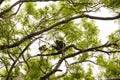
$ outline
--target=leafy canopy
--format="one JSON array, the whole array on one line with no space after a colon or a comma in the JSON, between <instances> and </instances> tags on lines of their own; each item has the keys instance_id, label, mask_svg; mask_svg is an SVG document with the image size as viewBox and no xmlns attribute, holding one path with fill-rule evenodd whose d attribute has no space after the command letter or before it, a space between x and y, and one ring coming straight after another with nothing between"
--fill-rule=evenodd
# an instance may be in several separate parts
<instances>
[{"instance_id":1,"label":"leafy canopy","mask_svg":"<svg viewBox=\"0 0 120 80\"><path fill-rule=\"evenodd\" d=\"M90 80L106 78L107 79L116 78L120 76L120 38L120 28L111 34L109 34L107 43L103 43L99 38L99 33L100 31L95 23L95 20L114 20L119 23L120 13L119 14L120 4L120 0L40 0L20 0L13 3L12 0L1 0L0 3L1 8L0 9L0 80L57 80ZM105 8L115 15L103 17L91 15L90 12L94 13L99 12L101 8ZM55 42L57 40L62 41L65 45L63 48L62 46L59 52L53 47L58 46ZM98 73L94 70L97 68Z\"/></svg>"}]
</instances>

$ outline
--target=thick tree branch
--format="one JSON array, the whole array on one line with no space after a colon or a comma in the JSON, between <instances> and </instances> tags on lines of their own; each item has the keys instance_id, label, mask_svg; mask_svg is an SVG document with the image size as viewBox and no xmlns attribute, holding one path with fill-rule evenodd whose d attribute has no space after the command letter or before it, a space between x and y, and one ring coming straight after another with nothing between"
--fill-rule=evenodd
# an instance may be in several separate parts
<instances>
[{"instance_id":1,"label":"thick tree branch","mask_svg":"<svg viewBox=\"0 0 120 80\"><path fill-rule=\"evenodd\" d=\"M101 20L112 20L120 18L120 15L119 15L112 17L102 17L92 16L84 14L83 15L75 16L68 19L57 22L54 24L50 26L49 27L37 32L32 33L24 37L19 41L9 45L0 45L0 50L7 49L8 48L12 48L18 46L25 41L32 38L33 37L39 35L52 29L58 26L59 25L61 25L67 23L72 20L80 18L87 18Z\"/></svg>"},{"instance_id":2,"label":"thick tree branch","mask_svg":"<svg viewBox=\"0 0 120 80\"><path fill-rule=\"evenodd\" d=\"M58 69L65 58L63 57L61 58L60 58L57 64L54 69L53 69L49 72L43 76L39 78L41 79L39 80L44 80L53 74L57 71L58 71Z\"/></svg>"},{"instance_id":3,"label":"thick tree branch","mask_svg":"<svg viewBox=\"0 0 120 80\"><path fill-rule=\"evenodd\" d=\"M69 67L68 67L65 72L60 75L59 75L52 79L55 80L56 80L64 76L68 73L69 69Z\"/></svg>"},{"instance_id":4,"label":"thick tree branch","mask_svg":"<svg viewBox=\"0 0 120 80\"><path fill-rule=\"evenodd\" d=\"M78 53L70 54L68 55L63 57L59 60L57 64L53 70L46 74L42 77L41 76L41 80L45 80L47 78L51 75L55 73L63 61L64 60L68 58L70 58L80 54L81 53L88 52L89 51L93 51L100 48L109 47L113 45L116 45L116 43L110 43L108 44L107 42L106 44L96 47L86 49L82 50L77 48L73 45L68 47L68 50L71 46L72 47L80 51L76 52ZM85 61L86 62L91 62L95 64L97 64L92 61L88 60L81 60L83 61L79 61L75 62L72 64L71 65L83 62ZM55 78L58 78L65 75L67 72L66 73Z\"/></svg>"},{"instance_id":5,"label":"thick tree branch","mask_svg":"<svg viewBox=\"0 0 120 80\"><path fill-rule=\"evenodd\" d=\"M76 53L65 56L65 59L73 57L80 54L85 52L92 51L96 50L100 48L110 47L114 45L114 46L118 46L116 44L116 40L114 43L107 43L103 45L99 46L86 49L80 50L77 52Z\"/></svg>"},{"instance_id":6,"label":"thick tree branch","mask_svg":"<svg viewBox=\"0 0 120 80\"><path fill-rule=\"evenodd\" d=\"M70 48L74 48L76 50L80 51L81 53L91 51L96 51L103 52L108 54L109 53L113 53L120 52L119 50L117 51L110 51L100 50L99 48L107 47L111 47L112 45L117 46L119 45L116 45L116 41L113 43L108 43L110 44L107 43L103 44L103 45L91 48L85 49L81 49L77 48L74 44L72 44L68 46L64 49L61 51L65 52ZM41 56L53 56L58 55L63 53L55 52L57 53L45 54L38 54L32 57Z\"/></svg>"},{"instance_id":7,"label":"thick tree branch","mask_svg":"<svg viewBox=\"0 0 120 80\"><path fill-rule=\"evenodd\" d=\"M53 56L62 54L64 54L59 52L66 52L69 48L73 47L77 48L74 46L76 45L71 44L73 45L70 45L66 47L62 50L59 51L55 53L47 54L38 54L32 57L41 56ZM76 49L76 50L77 50L78 49Z\"/></svg>"}]
</instances>

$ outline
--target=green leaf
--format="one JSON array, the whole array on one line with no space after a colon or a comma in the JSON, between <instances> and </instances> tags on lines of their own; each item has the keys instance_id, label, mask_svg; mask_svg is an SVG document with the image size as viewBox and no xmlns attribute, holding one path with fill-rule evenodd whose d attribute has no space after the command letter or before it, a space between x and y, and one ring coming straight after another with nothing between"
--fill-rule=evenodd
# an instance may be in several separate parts
<instances>
[{"instance_id":1,"label":"green leaf","mask_svg":"<svg viewBox=\"0 0 120 80\"><path fill-rule=\"evenodd\" d=\"M30 2L28 3L26 3L25 9L27 12L27 14L32 15L33 15L35 11L35 7L37 5Z\"/></svg>"}]
</instances>

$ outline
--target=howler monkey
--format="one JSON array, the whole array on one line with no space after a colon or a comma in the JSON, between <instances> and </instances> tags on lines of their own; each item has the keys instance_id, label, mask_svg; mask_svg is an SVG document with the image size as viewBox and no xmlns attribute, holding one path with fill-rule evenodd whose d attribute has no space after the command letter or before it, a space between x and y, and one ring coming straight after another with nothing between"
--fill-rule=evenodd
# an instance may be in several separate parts
<instances>
[{"instance_id":1,"label":"howler monkey","mask_svg":"<svg viewBox=\"0 0 120 80\"><path fill-rule=\"evenodd\" d=\"M51 47L54 47L57 51L58 53L62 53L62 51L65 47L65 43L64 42L60 40L56 40L55 43L57 45Z\"/></svg>"}]
</instances>

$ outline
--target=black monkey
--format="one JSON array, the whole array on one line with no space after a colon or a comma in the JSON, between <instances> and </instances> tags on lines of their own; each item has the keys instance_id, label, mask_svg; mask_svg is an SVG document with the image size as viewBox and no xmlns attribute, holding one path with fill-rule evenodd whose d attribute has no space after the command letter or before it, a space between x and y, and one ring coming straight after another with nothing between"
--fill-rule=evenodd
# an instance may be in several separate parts
<instances>
[{"instance_id":1,"label":"black monkey","mask_svg":"<svg viewBox=\"0 0 120 80\"><path fill-rule=\"evenodd\" d=\"M62 51L65 47L65 43L64 42L60 40L56 40L55 43L57 45L53 46L52 47L56 49L58 53L62 53Z\"/></svg>"}]
</instances>

